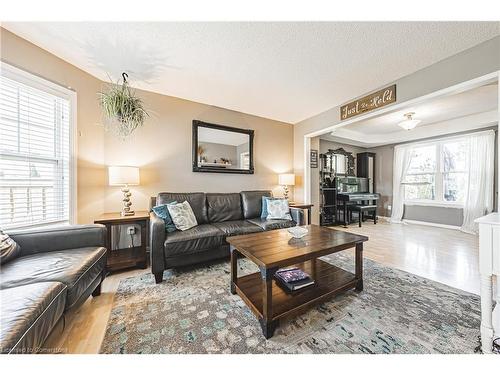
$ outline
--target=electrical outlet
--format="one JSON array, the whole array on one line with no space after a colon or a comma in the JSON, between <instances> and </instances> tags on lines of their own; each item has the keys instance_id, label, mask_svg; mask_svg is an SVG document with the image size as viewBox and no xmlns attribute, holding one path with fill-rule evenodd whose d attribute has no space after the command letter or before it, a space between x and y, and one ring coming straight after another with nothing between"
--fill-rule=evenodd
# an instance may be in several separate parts
<instances>
[{"instance_id":1,"label":"electrical outlet","mask_svg":"<svg viewBox=\"0 0 500 375\"><path fill-rule=\"evenodd\" d=\"M392 206L390 205L388 205L387 208L390 212L392 210Z\"/></svg>"},{"instance_id":2,"label":"electrical outlet","mask_svg":"<svg viewBox=\"0 0 500 375\"><path fill-rule=\"evenodd\" d=\"M132 226L133 227L128 227L127 230L127 234L131 235L135 234L136 230L136 228Z\"/></svg>"}]
</instances>

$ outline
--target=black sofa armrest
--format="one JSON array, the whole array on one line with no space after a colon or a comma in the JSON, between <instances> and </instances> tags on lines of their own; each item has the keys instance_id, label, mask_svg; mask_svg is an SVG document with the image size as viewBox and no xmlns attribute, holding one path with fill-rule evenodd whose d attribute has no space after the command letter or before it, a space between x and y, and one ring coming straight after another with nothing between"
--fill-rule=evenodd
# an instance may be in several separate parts
<instances>
[{"instance_id":1,"label":"black sofa armrest","mask_svg":"<svg viewBox=\"0 0 500 375\"><path fill-rule=\"evenodd\" d=\"M157 216L154 212L150 212L150 256L151 270L154 275L157 282L160 282L165 268L164 251L164 244L166 237L165 223L164 220Z\"/></svg>"},{"instance_id":2,"label":"black sofa armrest","mask_svg":"<svg viewBox=\"0 0 500 375\"><path fill-rule=\"evenodd\" d=\"M295 208L291 207L290 210L290 214L292 218L293 221L299 225L304 225L305 223L303 210L298 208Z\"/></svg>"},{"instance_id":3,"label":"black sofa armrest","mask_svg":"<svg viewBox=\"0 0 500 375\"><path fill-rule=\"evenodd\" d=\"M106 247L106 226L98 224L82 225L58 226L53 228L25 230L21 231L9 232L10 237L21 247L21 256L53 251L86 247Z\"/></svg>"}]
</instances>

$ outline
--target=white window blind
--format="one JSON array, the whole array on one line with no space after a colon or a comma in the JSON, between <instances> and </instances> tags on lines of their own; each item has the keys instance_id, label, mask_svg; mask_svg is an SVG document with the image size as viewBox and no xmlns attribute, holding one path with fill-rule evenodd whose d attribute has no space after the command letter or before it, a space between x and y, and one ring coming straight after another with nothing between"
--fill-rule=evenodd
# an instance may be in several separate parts
<instances>
[{"instance_id":1,"label":"white window blind","mask_svg":"<svg viewBox=\"0 0 500 375\"><path fill-rule=\"evenodd\" d=\"M6 71L5 65L0 78L0 225L2 229L20 228L70 222L70 151L70 120L71 100L63 94L58 95L49 81L45 88L39 77L34 77L33 84L26 78L27 72L20 79Z\"/></svg>"}]
</instances>

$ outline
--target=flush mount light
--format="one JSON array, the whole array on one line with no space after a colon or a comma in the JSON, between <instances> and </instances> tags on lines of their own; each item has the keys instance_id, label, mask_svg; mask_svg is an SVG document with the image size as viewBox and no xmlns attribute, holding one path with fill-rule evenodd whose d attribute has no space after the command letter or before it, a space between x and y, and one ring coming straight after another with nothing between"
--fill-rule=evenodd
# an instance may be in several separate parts
<instances>
[{"instance_id":1,"label":"flush mount light","mask_svg":"<svg viewBox=\"0 0 500 375\"><path fill-rule=\"evenodd\" d=\"M410 130L416 127L421 121L422 120L413 119L412 116L416 113L412 112L410 112L403 115L407 118L406 119L398 124L401 127L406 130Z\"/></svg>"}]
</instances>

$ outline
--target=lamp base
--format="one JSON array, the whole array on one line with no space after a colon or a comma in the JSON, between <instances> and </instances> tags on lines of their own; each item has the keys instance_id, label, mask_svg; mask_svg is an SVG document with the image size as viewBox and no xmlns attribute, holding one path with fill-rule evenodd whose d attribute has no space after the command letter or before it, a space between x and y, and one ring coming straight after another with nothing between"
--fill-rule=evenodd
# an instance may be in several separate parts
<instances>
[{"instance_id":1,"label":"lamp base","mask_svg":"<svg viewBox=\"0 0 500 375\"><path fill-rule=\"evenodd\" d=\"M288 200L289 196L289 190L287 185L283 185L282 188L283 186L283 195L284 199Z\"/></svg>"},{"instance_id":2,"label":"lamp base","mask_svg":"<svg viewBox=\"0 0 500 375\"><path fill-rule=\"evenodd\" d=\"M133 216L135 213L130 207L132 204L130 197L131 197L131 194L129 190L128 185L126 185L121 189L124 195L123 200L123 205L121 213L121 216Z\"/></svg>"}]
</instances>

